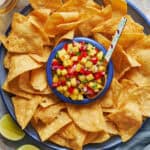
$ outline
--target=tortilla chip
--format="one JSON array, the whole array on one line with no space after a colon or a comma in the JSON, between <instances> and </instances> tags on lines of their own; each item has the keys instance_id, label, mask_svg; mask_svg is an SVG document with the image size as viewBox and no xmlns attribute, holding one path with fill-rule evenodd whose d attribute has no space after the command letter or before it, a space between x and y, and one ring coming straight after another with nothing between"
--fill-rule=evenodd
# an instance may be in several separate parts
<instances>
[{"instance_id":1,"label":"tortilla chip","mask_svg":"<svg viewBox=\"0 0 150 150\"><path fill-rule=\"evenodd\" d=\"M40 54L40 53L42 50L44 45L49 45L49 40L46 34L46 33L43 32L43 30L31 22L32 21L28 18L18 13L15 13L13 18L12 27L11 33L9 35L3 42L4 46L6 47L9 52L20 53L36 53ZM31 42L32 40L32 44ZM22 46L23 45L25 46Z\"/></svg>"},{"instance_id":2,"label":"tortilla chip","mask_svg":"<svg viewBox=\"0 0 150 150\"><path fill-rule=\"evenodd\" d=\"M43 51L42 51L40 55L36 54L29 54L29 56L37 62L40 63L46 63L51 52L51 49L49 47L45 47ZM55 43L51 44L54 45L54 44Z\"/></svg>"},{"instance_id":3,"label":"tortilla chip","mask_svg":"<svg viewBox=\"0 0 150 150\"><path fill-rule=\"evenodd\" d=\"M86 135L86 132L77 127L74 123L72 123L68 125L59 131L58 134L65 139L67 139L69 141L69 145L75 150L79 150L82 149L82 145L83 146Z\"/></svg>"},{"instance_id":4,"label":"tortilla chip","mask_svg":"<svg viewBox=\"0 0 150 150\"><path fill-rule=\"evenodd\" d=\"M139 105L134 101L131 101L130 98L129 96L127 100L126 98L126 104L121 107L115 112L109 115L109 119L116 124L117 127L119 131L119 133L121 137L123 142L127 141L128 140L134 135L135 135L135 134L141 126L142 124L142 116ZM128 101L129 99L130 101Z\"/></svg>"},{"instance_id":5,"label":"tortilla chip","mask_svg":"<svg viewBox=\"0 0 150 150\"><path fill-rule=\"evenodd\" d=\"M46 96L41 96L41 100L40 105L41 107L45 108L49 106L53 105L61 101L53 94L50 94Z\"/></svg>"},{"instance_id":6,"label":"tortilla chip","mask_svg":"<svg viewBox=\"0 0 150 150\"><path fill-rule=\"evenodd\" d=\"M26 55L15 55L17 56L13 56L11 59L10 66L11 66L9 70L8 76L7 78L8 82L12 80L21 74L23 74L25 72L38 68L42 66L41 64L37 63L32 59L31 58L30 56Z\"/></svg>"},{"instance_id":7,"label":"tortilla chip","mask_svg":"<svg viewBox=\"0 0 150 150\"><path fill-rule=\"evenodd\" d=\"M34 116L33 115L35 121L38 122L39 120L43 122L44 124L48 124L52 122L57 116L58 118L58 116L63 109L65 108L65 104L63 103L57 103L59 104L54 104L56 105L49 106L45 108L41 107L38 107L38 108L35 113Z\"/></svg>"},{"instance_id":8,"label":"tortilla chip","mask_svg":"<svg viewBox=\"0 0 150 150\"><path fill-rule=\"evenodd\" d=\"M135 97L138 101L140 105L142 113L142 115L146 117L150 117L150 110L149 112L150 108L150 86L144 86L146 87L140 86L142 87L138 87L134 89L132 93L133 93L133 97Z\"/></svg>"},{"instance_id":9,"label":"tortilla chip","mask_svg":"<svg viewBox=\"0 0 150 150\"><path fill-rule=\"evenodd\" d=\"M31 85L33 88L34 89L40 91L44 91L48 86L46 75L46 73L45 68L41 67L43 68L39 68L31 71L31 75L30 80Z\"/></svg>"},{"instance_id":10,"label":"tortilla chip","mask_svg":"<svg viewBox=\"0 0 150 150\"><path fill-rule=\"evenodd\" d=\"M32 11L28 16L30 18L35 21L35 22L37 25L38 26L43 27L43 26L46 22L48 18L49 14L50 16L51 10L50 9L42 8L41 9L37 9Z\"/></svg>"},{"instance_id":11,"label":"tortilla chip","mask_svg":"<svg viewBox=\"0 0 150 150\"><path fill-rule=\"evenodd\" d=\"M62 0L29 0L29 1L31 5L34 9L47 8L54 11L55 10L62 6L63 2L62 4Z\"/></svg>"},{"instance_id":12,"label":"tortilla chip","mask_svg":"<svg viewBox=\"0 0 150 150\"><path fill-rule=\"evenodd\" d=\"M56 133L57 134L52 135L49 139L50 142L53 142L57 144L68 148L73 148L69 145L69 141L65 139Z\"/></svg>"},{"instance_id":13,"label":"tortilla chip","mask_svg":"<svg viewBox=\"0 0 150 150\"><path fill-rule=\"evenodd\" d=\"M95 27L92 31L95 33L102 33L104 35L111 37L115 34L116 30L117 30L118 24L120 21L121 17L113 17L107 20ZM132 34L137 33L143 33L143 26L140 25L133 20L131 16L127 15L125 17L127 18L127 22L125 27L122 33L122 34L131 33L129 34L134 33Z\"/></svg>"},{"instance_id":14,"label":"tortilla chip","mask_svg":"<svg viewBox=\"0 0 150 150\"><path fill-rule=\"evenodd\" d=\"M5 81L3 84L3 87L2 88L6 91L13 94L18 96L21 97L28 99L30 99L34 96L33 95L23 91L19 88L18 79L18 78L15 79L9 82L6 80Z\"/></svg>"},{"instance_id":15,"label":"tortilla chip","mask_svg":"<svg viewBox=\"0 0 150 150\"><path fill-rule=\"evenodd\" d=\"M116 126L111 120L106 117L105 116L106 126L105 132L110 134L113 135L118 135L119 134L118 130ZM112 112L111 111L111 113L112 113Z\"/></svg>"},{"instance_id":16,"label":"tortilla chip","mask_svg":"<svg viewBox=\"0 0 150 150\"><path fill-rule=\"evenodd\" d=\"M100 104L94 103L93 103L86 105L82 106L76 105L78 106L74 105L70 105L68 104L67 106L68 112L71 117L76 124L78 126L82 129L86 131L92 132L96 132L101 131L105 128L105 123L102 111ZM88 116L87 114L88 111ZM94 116L96 117L93 117Z\"/></svg>"},{"instance_id":17,"label":"tortilla chip","mask_svg":"<svg viewBox=\"0 0 150 150\"><path fill-rule=\"evenodd\" d=\"M116 0L118 1L114 0L111 0L111 3L113 11L117 11L119 13L123 15L127 14L127 5L126 0Z\"/></svg>"},{"instance_id":18,"label":"tortilla chip","mask_svg":"<svg viewBox=\"0 0 150 150\"><path fill-rule=\"evenodd\" d=\"M29 100L19 97L15 96L17 97L13 97L12 100L14 106L16 118L17 118L17 121L23 130L26 127L32 118L33 115L38 106L39 102L39 101L38 97L31 97L33 98Z\"/></svg>"},{"instance_id":19,"label":"tortilla chip","mask_svg":"<svg viewBox=\"0 0 150 150\"><path fill-rule=\"evenodd\" d=\"M90 133L88 133L84 142L84 144L95 143L101 143L107 141L110 137L111 136L107 133L103 131L100 132L92 133L88 132Z\"/></svg>"},{"instance_id":20,"label":"tortilla chip","mask_svg":"<svg viewBox=\"0 0 150 150\"><path fill-rule=\"evenodd\" d=\"M4 67L8 69L10 68L11 57L14 55L16 55L8 52L7 52L4 58Z\"/></svg>"},{"instance_id":21,"label":"tortilla chip","mask_svg":"<svg viewBox=\"0 0 150 150\"><path fill-rule=\"evenodd\" d=\"M38 91L34 89L33 88L30 83L30 72L26 72L24 73L19 76L18 83L20 89L25 92L32 94L39 94L44 95L52 93L51 92L51 91L48 87L42 91Z\"/></svg>"},{"instance_id":22,"label":"tortilla chip","mask_svg":"<svg viewBox=\"0 0 150 150\"><path fill-rule=\"evenodd\" d=\"M35 129L36 129L41 139L41 141L45 141L50 138L50 137L56 133L62 128L68 124L72 121L68 115L67 113L63 112L61 112L58 117L49 124L45 124L47 125L40 123L36 124L34 120L32 120L32 124Z\"/></svg>"},{"instance_id":23,"label":"tortilla chip","mask_svg":"<svg viewBox=\"0 0 150 150\"><path fill-rule=\"evenodd\" d=\"M74 38L75 31L73 30L70 31L66 33L62 36L58 38L56 38L56 44L54 45L56 45L63 40L66 40L64 39L69 40L70 40Z\"/></svg>"}]
</instances>

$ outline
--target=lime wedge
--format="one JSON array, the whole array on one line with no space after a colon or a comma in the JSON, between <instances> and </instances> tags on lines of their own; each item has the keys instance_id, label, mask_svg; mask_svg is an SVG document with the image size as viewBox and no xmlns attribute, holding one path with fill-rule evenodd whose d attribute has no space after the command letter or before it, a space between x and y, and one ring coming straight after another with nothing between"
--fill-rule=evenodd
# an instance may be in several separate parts
<instances>
[{"instance_id":1,"label":"lime wedge","mask_svg":"<svg viewBox=\"0 0 150 150\"><path fill-rule=\"evenodd\" d=\"M24 145L18 148L17 150L41 150L37 147L33 145L27 144L25 145Z\"/></svg>"},{"instance_id":2,"label":"lime wedge","mask_svg":"<svg viewBox=\"0 0 150 150\"><path fill-rule=\"evenodd\" d=\"M25 133L21 130L10 116L11 115L7 114L3 116L0 120L0 134L5 137L5 138L9 140L16 141L23 139L25 135Z\"/></svg>"}]
</instances>

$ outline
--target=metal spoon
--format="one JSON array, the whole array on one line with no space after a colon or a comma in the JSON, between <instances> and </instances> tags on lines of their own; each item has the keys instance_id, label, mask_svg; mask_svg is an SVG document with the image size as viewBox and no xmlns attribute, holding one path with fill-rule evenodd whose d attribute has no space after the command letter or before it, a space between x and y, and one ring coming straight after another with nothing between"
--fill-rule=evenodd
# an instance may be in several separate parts
<instances>
[{"instance_id":1,"label":"metal spoon","mask_svg":"<svg viewBox=\"0 0 150 150\"><path fill-rule=\"evenodd\" d=\"M111 44L108 49L107 53L106 53L102 62L101 61L102 66L103 64L106 68L108 64L115 49L119 39L124 28L127 21L128 20L124 17L122 17L122 18L119 24L118 23L117 31L116 31L111 43ZM88 98L93 99L94 98L102 92L104 90L102 90L93 97L87 96ZM104 81L106 85L106 79L107 81L106 77L106 75L104 78L105 81Z\"/></svg>"}]
</instances>

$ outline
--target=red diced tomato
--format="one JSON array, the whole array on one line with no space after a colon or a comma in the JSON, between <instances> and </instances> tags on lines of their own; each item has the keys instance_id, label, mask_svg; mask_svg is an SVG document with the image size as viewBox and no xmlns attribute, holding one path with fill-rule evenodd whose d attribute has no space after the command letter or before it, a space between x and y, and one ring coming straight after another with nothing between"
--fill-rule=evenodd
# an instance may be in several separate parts
<instances>
[{"instance_id":1,"label":"red diced tomato","mask_svg":"<svg viewBox=\"0 0 150 150\"><path fill-rule=\"evenodd\" d=\"M91 71L87 70L85 70L84 73L86 75L88 75L92 73Z\"/></svg>"},{"instance_id":2,"label":"red diced tomato","mask_svg":"<svg viewBox=\"0 0 150 150\"><path fill-rule=\"evenodd\" d=\"M74 88L75 87L69 87L68 90L69 93L72 94L73 94Z\"/></svg>"},{"instance_id":3,"label":"red diced tomato","mask_svg":"<svg viewBox=\"0 0 150 150\"><path fill-rule=\"evenodd\" d=\"M52 83L52 87L55 88L59 86L61 84L58 82L56 83Z\"/></svg>"},{"instance_id":4,"label":"red diced tomato","mask_svg":"<svg viewBox=\"0 0 150 150\"><path fill-rule=\"evenodd\" d=\"M59 63L55 58L52 63L52 66L58 66L59 64Z\"/></svg>"},{"instance_id":5,"label":"red diced tomato","mask_svg":"<svg viewBox=\"0 0 150 150\"><path fill-rule=\"evenodd\" d=\"M88 55L86 51L83 51L81 54L82 57L87 57L87 55Z\"/></svg>"},{"instance_id":6,"label":"red diced tomato","mask_svg":"<svg viewBox=\"0 0 150 150\"><path fill-rule=\"evenodd\" d=\"M68 48L68 44L67 43L63 45L65 46L63 47L67 52Z\"/></svg>"},{"instance_id":7,"label":"red diced tomato","mask_svg":"<svg viewBox=\"0 0 150 150\"><path fill-rule=\"evenodd\" d=\"M99 51L96 47L95 50L97 54Z\"/></svg>"},{"instance_id":8,"label":"red diced tomato","mask_svg":"<svg viewBox=\"0 0 150 150\"><path fill-rule=\"evenodd\" d=\"M64 80L62 81L61 82L62 87L63 86L66 85L66 81Z\"/></svg>"},{"instance_id":9,"label":"red diced tomato","mask_svg":"<svg viewBox=\"0 0 150 150\"><path fill-rule=\"evenodd\" d=\"M60 65L58 68L62 70L62 69L66 68L64 66Z\"/></svg>"},{"instance_id":10,"label":"red diced tomato","mask_svg":"<svg viewBox=\"0 0 150 150\"><path fill-rule=\"evenodd\" d=\"M105 72L98 72L94 74L94 76L96 80L99 79L104 76Z\"/></svg>"},{"instance_id":11,"label":"red diced tomato","mask_svg":"<svg viewBox=\"0 0 150 150\"><path fill-rule=\"evenodd\" d=\"M93 64L97 64L98 60L98 58L97 57L93 57L91 60Z\"/></svg>"},{"instance_id":12,"label":"red diced tomato","mask_svg":"<svg viewBox=\"0 0 150 150\"><path fill-rule=\"evenodd\" d=\"M88 87L87 88L87 95L94 96L95 94L94 90L92 88Z\"/></svg>"}]
</instances>

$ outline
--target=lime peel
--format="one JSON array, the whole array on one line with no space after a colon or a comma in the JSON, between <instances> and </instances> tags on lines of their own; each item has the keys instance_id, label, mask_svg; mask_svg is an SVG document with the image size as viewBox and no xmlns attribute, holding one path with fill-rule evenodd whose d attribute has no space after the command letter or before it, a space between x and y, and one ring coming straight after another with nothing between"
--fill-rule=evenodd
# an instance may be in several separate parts
<instances>
[{"instance_id":1,"label":"lime peel","mask_svg":"<svg viewBox=\"0 0 150 150\"><path fill-rule=\"evenodd\" d=\"M0 120L0 134L4 137L9 140L16 141L20 140L24 138L25 134L17 125L14 120L13 120L9 114L5 114Z\"/></svg>"}]
</instances>

